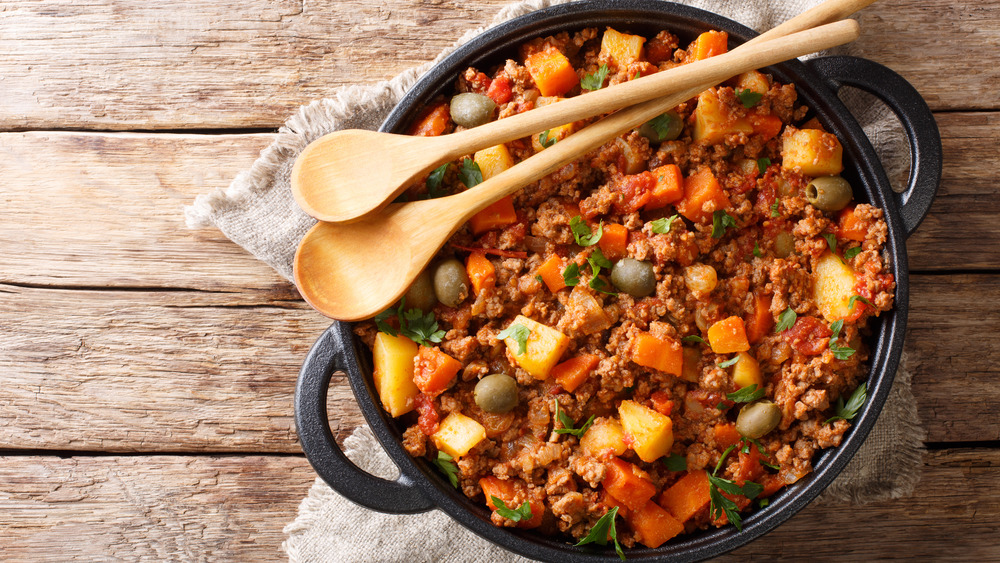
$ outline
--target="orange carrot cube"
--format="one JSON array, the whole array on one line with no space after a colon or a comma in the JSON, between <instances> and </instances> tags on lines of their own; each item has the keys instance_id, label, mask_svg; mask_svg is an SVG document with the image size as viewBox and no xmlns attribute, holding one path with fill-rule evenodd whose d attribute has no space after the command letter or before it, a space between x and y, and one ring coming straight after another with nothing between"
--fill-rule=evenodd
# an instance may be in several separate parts
<instances>
[{"instance_id":1,"label":"orange carrot cube","mask_svg":"<svg viewBox=\"0 0 1000 563\"><path fill-rule=\"evenodd\" d=\"M443 352L421 345L415 358L413 379L418 388L424 393L432 397L440 394L445 390L463 366L462 363Z\"/></svg>"},{"instance_id":2,"label":"orange carrot cube","mask_svg":"<svg viewBox=\"0 0 1000 563\"><path fill-rule=\"evenodd\" d=\"M511 196L507 196L490 205L477 213L469 220L469 224L474 235L478 235L490 230L500 228L515 223L517 220L516 210L515 212Z\"/></svg>"},{"instance_id":3,"label":"orange carrot cube","mask_svg":"<svg viewBox=\"0 0 1000 563\"><path fill-rule=\"evenodd\" d=\"M740 352L749 350L750 346L746 335L744 323L740 317L733 316L714 323L708 330L708 339L713 352L717 354L723 354L735 352Z\"/></svg>"},{"instance_id":4,"label":"orange carrot cube","mask_svg":"<svg viewBox=\"0 0 1000 563\"><path fill-rule=\"evenodd\" d=\"M728 52L728 33L714 30L702 33L689 48L689 54L693 55L695 60L703 60L713 56Z\"/></svg>"},{"instance_id":5,"label":"orange carrot cube","mask_svg":"<svg viewBox=\"0 0 1000 563\"><path fill-rule=\"evenodd\" d=\"M656 487L646 472L633 464L616 457L610 460L606 465L607 471L603 482L604 490L631 510L639 510L656 494Z\"/></svg>"},{"instance_id":6,"label":"orange carrot cube","mask_svg":"<svg viewBox=\"0 0 1000 563\"><path fill-rule=\"evenodd\" d=\"M496 280L494 267L483 251L475 251L470 254L466 261L467 272L471 282L474 295L478 296L483 289L492 289L495 285Z\"/></svg>"},{"instance_id":7,"label":"orange carrot cube","mask_svg":"<svg viewBox=\"0 0 1000 563\"><path fill-rule=\"evenodd\" d=\"M690 472L662 493L659 499L659 504L669 511L679 522L686 522L706 507L710 503L708 474L704 469Z\"/></svg>"},{"instance_id":8,"label":"orange carrot cube","mask_svg":"<svg viewBox=\"0 0 1000 563\"><path fill-rule=\"evenodd\" d=\"M560 51L553 49L538 51L528 56L525 61L525 66L542 96L559 96L567 92L579 83L579 77L567 58Z\"/></svg>"},{"instance_id":9,"label":"orange carrot cube","mask_svg":"<svg viewBox=\"0 0 1000 563\"><path fill-rule=\"evenodd\" d=\"M630 512L626 520L635 533L639 542L650 548L657 548L670 539L684 531L684 525L676 519L666 510L652 501L648 501L642 508Z\"/></svg>"},{"instance_id":10,"label":"orange carrot cube","mask_svg":"<svg viewBox=\"0 0 1000 563\"><path fill-rule=\"evenodd\" d=\"M603 225L603 233L598 245L602 252L608 260L615 262L627 256L627 248L629 236L629 231L625 226L620 224L611 223Z\"/></svg>"},{"instance_id":11,"label":"orange carrot cube","mask_svg":"<svg viewBox=\"0 0 1000 563\"><path fill-rule=\"evenodd\" d=\"M745 329L748 341L752 344L757 344L770 332L774 325L774 320L770 310L772 299L772 295L767 293L754 293L754 310L745 321Z\"/></svg>"},{"instance_id":12,"label":"orange carrot cube","mask_svg":"<svg viewBox=\"0 0 1000 563\"><path fill-rule=\"evenodd\" d=\"M654 369L677 376L681 376L683 365L683 352L680 343L675 340L656 337L651 334L642 332L636 335L632 348L632 359L636 364Z\"/></svg>"},{"instance_id":13,"label":"orange carrot cube","mask_svg":"<svg viewBox=\"0 0 1000 563\"><path fill-rule=\"evenodd\" d=\"M676 206L679 213L686 218L694 222L704 222L711 219L714 211L724 209L730 206L730 201L722 189L710 168L702 167L694 174L684 180L684 196Z\"/></svg>"},{"instance_id":14,"label":"orange carrot cube","mask_svg":"<svg viewBox=\"0 0 1000 563\"><path fill-rule=\"evenodd\" d=\"M582 354L582 355L571 358L555 366L551 372L551 376L555 378L556 382L567 391L572 392L576 390L590 375L599 362L599 357L592 354Z\"/></svg>"},{"instance_id":15,"label":"orange carrot cube","mask_svg":"<svg viewBox=\"0 0 1000 563\"><path fill-rule=\"evenodd\" d=\"M450 109L448 103L442 103L425 110L408 132L409 135L416 136L440 136L446 131L450 122Z\"/></svg>"},{"instance_id":16,"label":"orange carrot cube","mask_svg":"<svg viewBox=\"0 0 1000 563\"><path fill-rule=\"evenodd\" d=\"M539 267L537 271L543 282L551 292L555 293L561 289L567 287L562 274L564 268L562 259L557 255L553 254L544 262Z\"/></svg>"},{"instance_id":17,"label":"orange carrot cube","mask_svg":"<svg viewBox=\"0 0 1000 563\"><path fill-rule=\"evenodd\" d=\"M651 197L644 207L647 209L657 209L678 201L684 196L684 181L679 167L674 164L666 164L651 171L656 180Z\"/></svg>"}]
</instances>

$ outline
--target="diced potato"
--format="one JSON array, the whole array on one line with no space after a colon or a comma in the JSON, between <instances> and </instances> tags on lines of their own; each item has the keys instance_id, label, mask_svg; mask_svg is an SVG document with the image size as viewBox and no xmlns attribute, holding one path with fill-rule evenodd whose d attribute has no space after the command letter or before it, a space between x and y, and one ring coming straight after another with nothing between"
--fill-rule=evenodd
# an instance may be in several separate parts
<instances>
[{"instance_id":1,"label":"diced potato","mask_svg":"<svg viewBox=\"0 0 1000 563\"><path fill-rule=\"evenodd\" d=\"M456 458L464 455L486 437L486 432L484 427L476 421L458 412L452 412L440 423L439 428L431 437L438 449Z\"/></svg>"},{"instance_id":2,"label":"diced potato","mask_svg":"<svg viewBox=\"0 0 1000 563\"><path fill-rule=\"evenodd\" d=\"M525 354L518 354L519 344L513 336L505 339L506 345L519 366L537 379L542 380L546 379L570 344L568 337L559 331L523 316L519 315L510 325L520 324L530 331L526 344Z\"/></svg>"},{"instance_id":3,"label":"diced potato","mask_svg":"<svg viewBox=\"0 0 1000 563\"><path fill-rule=\"evenodd\" d=\"M623 429L631 439L631 446L641 460L651 463L669 452L673 443L672 422L669 417L631 400L621 401L618 409Z\"/></svg>"},{"instance_id":4,"label":"diced potato","mask_svg":"<svg viewBox=\"0 0 1000 563\"><path fill-rule=\"evenodd\" d=\"M605 312L601 304L596 298L593 291L583 284L575 285L570 294L566 309L567 315L563 318L569 321L562 327L588 335L608 329L612 325L612 321Z\"/></svg>"},{"instance_id":5,"label":"diced potato","mask_svg":"<svg viewBox=\"0 0 1000 563\"><path fill-rule=\"evenodd\" d=\"M695 124L692 138L696 141L704 141L710 144L716 144L722 142L726 136L735 133L744 133L748 135L754 133L753 126L746 117L737 117L720 100L715 90L706 90L699 96L697 105L694 111Z\"/></svg>"},{"instance_id":6,"label":"diced potato","mask_svg":"<svg viewBox=\"0 0 1000 563\"><path fill-rule=\"evenodd\" d=\"M618 419L601 417L596 419L592 425L580 440L580 445L585 453L593 457L602 457L610 452L615 456L620 456L624 454L627 448L624 439L624 430Z\"/></svg>"},{"instance_id":7,"label":"diced potato","mask_svg":"<svg viewBox=\"0 0 1000 563\"><path fill-rule=\"evenodd\" d=\"M738 84L738 88L761 94L768 92L770 86L767 78L763 73L753 70L742 74L737 78Z\"/></svg>"},{"instance_id":8,"label":"diced potato","mask_svg":"<svg viewBox=\"0 0 1000 563\"><path fill-rule=\"evenodd\" d=\"M683 365L681 378L687 381L695 383L699 382L700 373L699 364L702 358L702 353L697 347L683 347Z\"/></svg>"},{"instance_id":9,"label":"diced potato","mask_svg":"<svg viewBox=\"0 0 1000 563\"><path fill-rule=\"evenodd\" d=\"M473 159L479 167L485 180L497 175L513 166L514 162L505 144L500 144L476 152Z\"/></svg>"},{"instance_id":10,"label":"diced potato","mask_svg":"<svg viewBox=\"0 0 1000 563\"><path fill-rule=\"evenodd\" d=\"M621 33L609 27L603 35L599 57L602 60L611 60L621 69L627 67L630 63L638 61L642 55L642 50L645 39L641 36Z\"/></svg>"},{"instance_id":11,"label":"diced potato","mask_svg":"<svg viewBox=\"0 0 1000 563\"><path fill-rule=\"evenodd\" d=\"M743 388L755 384L761 389L763 386L763 379L759 364L751 355L746 352L739 352L737 362L733 367L732 373L734 382L738 388Z\"/></svg>"},{"instance_id":12,"label":"diced potato","mask_svg":"<svg viewBox=\"0 0 1000 563\"><path fill-rule=\"evenodd\" d=\"M814 298L821 313L827 321L832 322L846 318L850 315L849 299L854 293L854 288L857 282L854 271L837 256L827 250L819 259L814 272Z\"/></svg>"},{"instance_id":13,"label":"diced potato","mask_svg":"<svg viewBox=\"0 0 1000 563\"><path fill-rule=\"evenodd\" d=\"M414 371L414 360L418 350L417 344L404 336L391 336L382 332L376 334L373 350L374 378L375 386L383 406L391 416L398 417L414 409L414 399L420 393L413 379Z\"/></svg>"},{"instance_id":14,"label":"diced potato","mask_svg":"<svg viewBox=\"0 0 1000 563\"><path fill-rule=\"evenodd\" d=\"M540 133L535 134L531 136L532 146L537 153L547 148L553 146L551 143L561 141L576 131L576 122L567 124L561 125ZM544 133L546 142L547 140L548 147L542 144L542 137Z\"/></svg>"},{"instance_id":15,"label":"diced potato","mask_svg":"<svg viewBox=\"0 0 1000 563\"><path fill-rule=\"evenodd\" d=\"M817 176L836 175L843 171L842 157L843 149L841 144L835 135L816 129L802 129L800 130L786 130L781 151L783 168L797 171L805 175L816 177Z\"/></svg>"}]
</instances>

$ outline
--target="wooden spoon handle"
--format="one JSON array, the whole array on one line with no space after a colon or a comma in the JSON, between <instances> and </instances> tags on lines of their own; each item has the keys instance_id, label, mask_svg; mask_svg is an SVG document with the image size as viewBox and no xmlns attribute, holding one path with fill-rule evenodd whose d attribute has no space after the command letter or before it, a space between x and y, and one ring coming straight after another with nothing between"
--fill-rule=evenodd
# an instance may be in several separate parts
<instances>
[{"instance_id":1,"label":"wooden spoon handle","mask_svg":"<svg viewBox=\"0 0 1000 563\"><path fill-rule=\"evenodd\" d=\"M740 48L799 32L842 20L875 2L875 0L829 0L802 13L743 44Z\"/></svg>"},{"instance_id":2,"label":"wooden spoon handle","mask_svg":"<svg viewBox=\"0 0 1000 563\"><path fill-rule=\"evenodd\" d=\"M604 144L608 139L624 133L687 100L718 83L742 72L775 64L793 58L853 41L859 34L859 25L853 20L845 20L760 43L745 49L742 47L728 54L715 57L702 62L721 61L711 67L701 66L701 72L680 74L665 91L674 93L624 109L564 139L472 189L450 197L430 201L439 202L455 214L455 219L463 221L497 200L557 170L567 163ZM676 69L683 71L696 68L696 63ZM607 91L613 92L621 88L616 87ZM521 132L512 138L522 137ZM568 104L564 102L550 107Z\"/></svg>"}]
</instances>

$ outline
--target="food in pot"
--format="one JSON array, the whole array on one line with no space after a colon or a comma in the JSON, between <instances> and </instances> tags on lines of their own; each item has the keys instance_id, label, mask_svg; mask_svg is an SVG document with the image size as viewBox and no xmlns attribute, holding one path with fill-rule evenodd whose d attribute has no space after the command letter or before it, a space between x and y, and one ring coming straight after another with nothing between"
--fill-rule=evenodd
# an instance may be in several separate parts
<instances>
[{"instance_id":1,"label":"food in pot","mask_svg":"<svg viewBox=\"0 0 1000 563\"><path fill-rule=\"evenodd\" d=\"M614 545L657 547L682 533L740 523L745 514L765 508L771 495L809 475L816 452L838 445L865 399L868 319L892 308L895 284L882 255L888 232L880 209L858 201L844 176L841 142L796 102L796 88L753 70L705 92L476 214L449 242L400 305L354 328L373 351L375 384L384 408L403 426L404 446L413 456L426 459L467 496L487 507L496 526L532 528L581 544L606 542L611 522L615 522ZM440 135L479 125L727 51L726 33L707 32L685 47L667 30L649 38L609 28L538 38L520 46L518 57L496 68L465 70L451 98L431 100L409 131L413 134ZM406 194L410 199L442 196L466 190L574 134L592 120L568 124L484 150L440 167Z\"/></svg>"}]
</instances>

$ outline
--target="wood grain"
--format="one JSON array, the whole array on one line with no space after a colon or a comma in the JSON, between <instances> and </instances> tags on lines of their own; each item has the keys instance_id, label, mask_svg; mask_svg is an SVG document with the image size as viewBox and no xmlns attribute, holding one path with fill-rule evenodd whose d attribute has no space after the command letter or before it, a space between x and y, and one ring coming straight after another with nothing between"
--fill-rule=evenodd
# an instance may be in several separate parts
<instances>
[{"instance_id":1,"label":"wood grain","mask_svg":"<svg viewBox=\"0 0 1000 563\"><path fill-rule=\"evenodd\" d=\"M137 0L39 0L6 3L0 11L0 48L4 95L0 99L0 130L47 129L68 127L112 130L277 127L301 104L328 95L339 86L373 83L430 60L466 31L488 23L508 0L446 1L323 0L308 3L297 0L230 2L206 0L167 4ZM983 55L993 53L1000 42L1000 0L955 3L950 0L923 0L919 3L882 1L862 12L863 35L854 48L861 54L892 67L913 83L935 109L997 109L1000 65L982 64Z\"/></svg>"},{"instance_id":2,"label":"wood grain","mask_svg":"<svg viewBox=\"0 0 1000 563\"><path fill-rule=\"evenodd\" d=\"M6 485L0 495L0 541L6 561L182 560L287 561L280 547L283 527L292 520L315 475L304 459L299 457L120 456L59 458L40 456L0 457L0 481ZM909 554L928 560L996 561L996 535L1000 528L1000 493L994 485L1000 477L1000 451L946 450L926 453L919 493L911 497L857 507L813 504L773 531L721 560L725 561L768 560L882 560Z\"/></svg>"}]
</instances>

